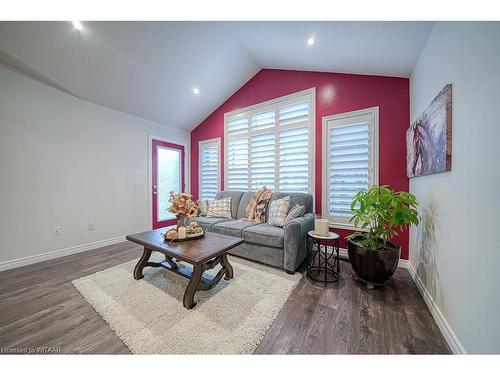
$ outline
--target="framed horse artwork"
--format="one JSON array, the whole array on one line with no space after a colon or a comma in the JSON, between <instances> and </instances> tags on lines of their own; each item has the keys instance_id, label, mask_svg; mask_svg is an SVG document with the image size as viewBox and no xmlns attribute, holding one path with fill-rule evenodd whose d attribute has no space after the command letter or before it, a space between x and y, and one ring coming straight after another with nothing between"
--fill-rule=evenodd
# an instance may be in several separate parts
<instances>
[{"instance_id":1,"label":"framed horse artwork","mask_svg":"<svg viewBox=\"0 0 500 375\"><path fill-rule=\"evenodd\" d=\"M452 148L452 85L448 83L440 92L426 109L414 122L407 131L406 137L407 147L407 174L409 178L443 172L451 170Z\"/></svg>"}]
</instances>

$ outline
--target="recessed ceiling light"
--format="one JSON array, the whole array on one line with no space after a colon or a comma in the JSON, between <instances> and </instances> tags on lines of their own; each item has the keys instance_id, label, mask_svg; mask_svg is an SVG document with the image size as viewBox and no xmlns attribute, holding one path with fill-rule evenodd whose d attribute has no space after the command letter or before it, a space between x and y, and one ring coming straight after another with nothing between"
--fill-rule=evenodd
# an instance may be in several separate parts
<instances>
[{"instance_id":1,"label":"recessed ceiling light","mask_svg":"<svg viewBox=\"0 0 500 375\"><path fill-rule=\"evenodd\" d=\"M81 22L79 21L72 21L72 23L75 29L80 31L80 29L81 31L83 27Z\"/></svg>"},{"instance_id":2,"label":"recessed ceiling light","mask_svg":"<svg viewBox=\"0 0 500 375\"><path fill-rule=\"evenodd\" d=\"M196 87L193 88L193 93L196 95L198 95L200 91L198 91L200 90Z\"/></svg>"},{"instance_id":3,"label":"recessed ceiling light","mask_svg":"<svg viewBox=\"0 0 500 375\"><path fill-rule=\"evenodd\" d=\"M310 46L314 45L315 44L315 40L313 36L311 36L307 41L307 45Z\"/></svg>"}]
</instances>

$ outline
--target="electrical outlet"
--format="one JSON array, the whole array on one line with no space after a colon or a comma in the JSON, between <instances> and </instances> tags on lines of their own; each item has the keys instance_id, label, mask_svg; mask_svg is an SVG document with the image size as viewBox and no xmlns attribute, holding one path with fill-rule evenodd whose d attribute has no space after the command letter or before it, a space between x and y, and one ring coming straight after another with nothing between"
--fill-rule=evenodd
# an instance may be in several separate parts
<instances>
[{"instance_id":1,"label":"electrical outlet","mask_svg":"<svg viewBox=\"0 0 500 375\"><path fill-rule=\"evenodd\" d=\"M89 222L88 225L88 229L89 231L94 230L95 230L95 222Z\"/></svg>"},{"instance_id":2,"label":"electrical outlet","mask_svg":"<svg viewBox=\"0 0 500 375\"><path fill-rule=\"evenodd\" d=\"M61 231L60 227L56 226L54 226L52 232L53 236L60 236L60 231Z\"/></svg>"}]
</instances>

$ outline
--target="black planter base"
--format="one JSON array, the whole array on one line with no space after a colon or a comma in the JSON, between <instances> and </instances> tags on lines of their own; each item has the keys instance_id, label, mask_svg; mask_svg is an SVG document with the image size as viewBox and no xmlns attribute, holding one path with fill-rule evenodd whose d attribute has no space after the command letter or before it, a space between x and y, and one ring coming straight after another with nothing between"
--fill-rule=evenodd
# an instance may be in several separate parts
<instances>
[{"instance_id":1,"label":"black planter base","mask_svg":"<svg viewBox=\"0 0 500 375\"><path fill-rule=\"evenodd\" d=\"M352 279L353 279L360 282L364 284L366 284L367 289L372 289L375 287L381 287L385 286L388 282L389 280L384 283L375 283L367 281L358 276L354 271L351 271L351 273Z\"/></svg>"}]
</instances>

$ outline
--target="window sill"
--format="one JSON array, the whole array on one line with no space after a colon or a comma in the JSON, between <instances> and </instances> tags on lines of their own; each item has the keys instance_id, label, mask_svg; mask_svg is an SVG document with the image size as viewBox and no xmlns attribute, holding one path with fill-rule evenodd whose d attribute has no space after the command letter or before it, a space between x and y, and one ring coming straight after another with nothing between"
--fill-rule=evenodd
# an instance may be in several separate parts
<instances>
[{"instance_id":1,"label":"window sill","mask_svg":"<svg viewBox=\"0 0 500 375\"><path fill-rule=\"evenodd\" d=\"M356 230L353 224L345 223L340 223L330 222L329 224L329 228L336 229L341 229L353 231L357 231ZM359 232L368 232L368 229L358 229Z\"/></svg>"}]
</instances>

